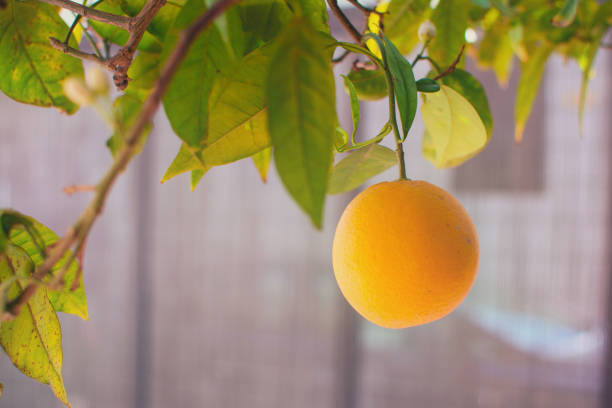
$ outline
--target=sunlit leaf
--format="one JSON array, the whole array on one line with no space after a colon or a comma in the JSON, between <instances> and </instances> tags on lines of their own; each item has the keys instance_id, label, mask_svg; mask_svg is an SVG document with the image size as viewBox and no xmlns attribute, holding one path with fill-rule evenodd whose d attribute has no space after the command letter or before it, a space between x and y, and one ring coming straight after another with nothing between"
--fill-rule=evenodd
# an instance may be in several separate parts
<instances>
[{"instance_id":1,"label":"sunlit leaf","mask_svg":"<svg viewBox=\"0 0 612 408\"><path fill-rule=\"evenodd\" d=\"M444 168L456 166L472 157L483 149L488 139L486 129L480 117L469 101L453 89L443 84L439 92L422 94L423 100L421 111L426 129L422 144L424 156L438 168Z\"/></svg>"},{"instance_id":2,"label":"sunlit leaf","mask_svg":"<svg viewBox=\"0 0 612 408\"><path fill-rule=\"evenodd\" d=\"M383 37L386 53L386 60L392 77L395 93L395 97L402 125L402 134L404 139L412 125L416 113L417 105L417 90L415 80L410 63L407 61L387 37Z\"/></svg>"},{"instance_id":3,"label":"sunlit leaf","mask_svg":"<svg viewBox=\"0 0 612 408\"><path fill-rule=\"evenodd\" d=\"M73 113L79 108L63 94L62 81L70 76L83 76L82 62L74 57L59 52L50 45L49 38L51 36L63 39L68 31L68 27L60 17L55 7L32 0L6 0L6 8L0 8L0 90L17 101L40 106L53 106L68 113ZM76 41L72 38L69 45L76 47Z\"/></svg>"},{"instance_id":4,"label":"sunlit leaf","mask_svg":"<svg viewBox=\"0 0 612 408\"><path fill-rule=\"evenodd\" d=\"M225 164L247 157L271 145L267 124L267 104L265 100L265 86L270 63L270 58L273 48L265 46L255 50L225 71L219 74L210 95L209 102L209 116L208 131L202 142L203 150L198 154L204 164L208 166Z\"/></svg>"},{"instance_id":5,"label":"sunlit leaf","mask_svg":"<svg viewBox=\"0 0 612 408\"><path fill-rule=\"evenodd\" d=\"M208 170L208 168L204 168L206 169L200 169L192 170L190 174L190 185L191 191L194 191L201 180L205 174Z\"/></svg>"},{"instance_id":6,"label":"sunlit leaf","mask_svg":"<svg viewBox=\"0 0 612 408\"><path fill-rule=\"evenodd\" d=\"M328 190L328 194L337 194L349 191L359 186L372 177L392 167L398 163L396 153L392 150L386 147L376 144L372 144L352 152L342 159L333 167L330 179Z\"/></svg>"},{"instance_id":7,"label":"sunlit leaf","mask_svg":"<svg viewBox=\"0 0 612 408\"><path fill-rule=\"evenodd\" d=\"M270 65L270 72L268 77L267 94L269 106L269 127L274 149L274 158L276 167L283 182L292 196L308 214L316 226L320 227L322 223L323 208L336 132L335 91L331 60L331 50L325 50L328 39L319 35L310 24L301 19L295 19L281 35L281 41Z\"/></svg>"},{"instance_id":8,"label":"sunlit leaf","mask_svg":"<svg viewBox=\"0 0 612 408\"><path fill-rule=\"evenodd\" d=\"M512 42L509 33L509 29L508 25L496 21L491 24L489 28L485 29L482 40L480 43L478 53L478 61L481 66L492 68L496 74L499 83L503 86L507 85L512 69L514 50Z\"/></svg>"},{"instance_id":9,"label":"sunlit leaf","mask_svg":"<svg viewBox=\"0 0 612 408\"><path fill-rule=\"evenodd\" d=\"M393 0L389 1L381 2L377 5L376 10L382 13L382 21L384 24L384 33L398 49L401 54L405 55L411 52L418 43L419 39L417 34L419 25L428 18L430 13L429 0ZM371 31L378 34L379 32L376 28L380 26L381 15L376 13L370 13L368 20L368 26Z\"/></svg>"},{"instance_id":10,"label":"sunlit leaf","mask_svg":"<svg viewBox=\"0 0 612 408\"><path fill-rule=\"evenodd\" d=\"M48 384L59 400L69 406L61 372L62 366L61 330L59 321L47 294L47 289L42 285L24 305L15 319L0 323L0 344L15 366L26 375L44 384ZM27 283L27 277L31 275L33 268L32 262L24 250L10 243L5 249L4 255L0 257L0 282L5 282L13 280L8 289L8 299L14 299L24 290Z\"/></svg>"},{"instance_id":11,"label":"sunlit leaf","mask_svg":"<svg viewBox=\"0 0 612 408\"><path fill-rule=\"evenodd\" d=\"M272 155L272 148L267 148L257 153L252 156L252 160L260 176L261 180L265 183L267 182L267 176L270 163Z\"/></svg>"},{"instance_id":12,"label":"sunlit leaf","mask_svg":"<svg viewBox=\"0 0 612 408\"><path fill-rule=\"evenodd\" d=\"M487 141L490 137L493 130L493 118L490 110L487 96L483 87L480 82L467 71L457 68L450 74L439 79L443 84L448 86L456 91L470 102L480 117L487 131Z\"/></svg>"},{"instance_id":13,"label":"sunlit leaf","mask_svg":"<svg viewBox=\"0 0 612 408\"><path fill-rule=\"evenodd\" d=\"M434 24L436 28L436 35L428 47L429 52L429 56L433 58L443 70L452 63L456 58L465 42L465 31L468 27L469 15L469 0L442 0L438 5L432 14L431 20Z\"/></svg>"},{"instance_id":14,"label":"sunlit leaf","mask_svg":"<svg viewBox=\"0 0 612 408\"><path fill-rule=\"evenodd\" d=\"M524 128L531 111L534 100L537 93L542 75L547 61L554 47L548 44L544 44L536 49L527 62L521 64L521 75L517 89L517 93L515 105L515 140L519 143L522 139Z\"/></svg>"},{"instance_id":15,"label":"sunlit leaf","mask_svg":"<svg viewBox=\"0 0 612 408\"><path fill-rule=\"evenodd\" d=\"M160 183L163 183L187 171L200 170L204 170L205 168L203 164L192 149L184 143L180 147L179 151L162 178Z\"/></svg>"}]
</instances>

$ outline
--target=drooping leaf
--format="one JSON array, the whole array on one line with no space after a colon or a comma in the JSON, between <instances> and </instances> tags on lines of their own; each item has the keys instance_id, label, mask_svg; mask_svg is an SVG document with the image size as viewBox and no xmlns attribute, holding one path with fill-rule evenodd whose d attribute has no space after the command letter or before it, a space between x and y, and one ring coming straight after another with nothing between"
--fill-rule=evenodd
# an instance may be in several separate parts
<instances>
[{"instance_id":1,"label":"drooping leaf","mask_svg":"<svg viewBox=\"0 0 612 408\"><path fill-rule=\"evenodd\" d=\"M499 21L499 12L495 9L488 13L494 17L487 28L485 28L483 37L478 50L478 61L482 66L493 69L497 77L498 81L502 86L507 85L512 69L514 50L511 38L509 33L510 29L509 25Z\"/></svg>"},{"instance_id":2,"label":"drooping leaf","mask_svg":"<svg viewBox=\"0 0 612 408\"><path fill-rule=\"evenodd\" d=\"M44 384L48 384L59 400L69 406L61 372L62 366L61 330L59 321L50 301L45 287L41 286L35 293L24 305L15 319L0 323L0 344L15 366L26 375ZM13 280L8 290L8 297L13 300L22 292L27 284L26 278L32 273L33 265L25 251L10 243L5 249L4 255L0 255L0 282L5 282Z\"/></svg>"},{"instance_id":3,"label":"drooping leaf","mask_svg":"<svg viewBox=\"0 0 612 408\"><path fill-rule=\"evenodd\" d=\"M328 194L337 194L349 191L359 186L369 179L392 167L398 163L396 154L393 150L375 143L356 150L350 153L336 164L332 170L328 190Z\"/></svg>"},{"instance_id":4,"label":"drooping leaf","mask_svg":"<svg viewBox=\"0 0 612 408\"><path fill-rule=\"evenodd\" d=\"M347 76L353 84L357 95L359 99L370 101L382 99L388 95L387 85L384 70L380 69L361 69L357 70L351 70Z\"/></svg>"},{"instance_id":5,"label":"drooping leaf","mask_svg":"<svg viewBox=\"0 0 612 408\"><path fill-rule=\"evenodd\" d=\"M355 87L351 81L348 77L343 75L344 83L345 87L349 92L350 101L351 113L353 124L353 128L351 136L351 141L355 144L355 139L358 128L360 117L360 110L358 98L357 93Z\"/></svg>"},{"instance_id":6,"label":"drooping leaf","mask_svg":"<svg viewBox=\"0 0 612 408\"><path fill-rule=\"evenodd\" d=\"M197 170L205 170L205 167L194 151L187 145L183 143L180 148L179 151L162 178L160 183L163 183L185 172Z\"/></svg>"},{"instance_id":7,"label":"drooping leaf","mask_svg":"<svg viewBox=\"0 0 612 408\"><path fill-rule=\"evenodd\" d=\"M163 105L172 128L181 139L192 147L201 147L205 140L208 128L209 115L208 110L209 97L215 79L218 73L229 64L231 60L217 28L213 26L204 32L195 40L174 76L163 99ZM206 10L205 0L189 0L176 17L174 29L168 34L164 43L164 52L166 56L174 46L178 37L178 31L188 25L198 16Z\"/></svg>"},{"instance_id":8,"label":"drooping leaf","mask_svg":"<svg viewBox=\"0 0 612 408\"><path fill-rule=\"evenodd\" d=\"M265 99L265 86L270 65L270 57L273 51L272 47L265 46L255 50L219 74L211 92L209 100L209 116L208 131L202 143L203 148L198 155L206 166L226 164L249 156L271 145L267 124L268 111Z\"/></svg>"},{"instance_id":9,"label":"drooping leaf","mask_svg":"<svg viewBox=\"0 0 612 408\"><path fill-rule=\"evenodd\" d=\"M529 56L529 60L521 65L521 75L517 89L517 93L515 105L515 141L520 142L522 139L524 128L531 111L534 100L537 93L542 75L547 61L554 47L549 44L544 44L538 48Z\"/></svg>"},{"instance_id":10,"label":"drooping leaf","mask_svg":"<svg viewBox=\"0 0 612 408\"><path fill-rule=\"evenodd\" d=\"M94 20L88 20L88 22L96 32L105 39L115 44L123 46L127 42L129 35L127 31L114 25L98 22ZM138 45L138 49L148 52L157 53L161 52L162 46L160 40L148 32L145 32L142 39ZM105 0L96 6L98 10L119 15L123 15L122 2L121 0Z\"/></svg>"},{"instance_id":11,"label":"drooping leaf","mask_svg":"<svg viewBox=\"0 0 612 408\"><path fill-rule=\"evenodd\" d=\"M438 168L444 168L457 166L480 152L486 144L488 139L486 129L480 117L469 101L449 86L441 85L440 92L422 94L423 100L421 111L426 129L422 145L424 156Z\"/></svg>"},{"instance_id":12,"label":"drooping leaf","mask_svg":"<svg viewBox=\"0 0 612 408\"><path fill-rule=\"evenodd\" d=\"M428 47L429 56L433 58L443 70L454 61L459 53L462 46L465 42L465 31L468 27L469 15L469 0L445 0L440 2L432 14L431 20L434 24L436 28L436 35Z\"/></svg>"},{"instance_id":13,"label":"drooping leaf","mask_svg":"<svg viewBox=\"0 0 612 408\"><path fill-rule=\"evenodd\" d=\"M487 140L491 137L493 129L493 118L490 110L487 96L484 89L478 80L465 70L457 68L450 74L439 79L443 84L448 86L456 91L469 101L480 117L487 131Z\"/></svg>"},{"instance_id":14,"label":"drooping leaf","mask_svg":"<svg viewBox=\"0 0 612 408\"><path fill-rule=\"evenodd\" d=\"M269 106L269 129L274 148L274 160L281 179L292 196L306 212L317 227L322 225L323 208L336 132L335 93L330 50L325 49L328 39L319 35L309 23L302 19L294 19L282 34L280 43L270 65L267 87L267 95Z\"/></svg>"},{"instance_id":15,"label":"drooping leaf","mask_svg":"<svg viewBox=\"0 0 612 408\"><path fill-rule=\"evenodd\" d=\"M114 157L117 154L123 145L125 136L135 121L142 107L143 100L131 93L124 93L115 100L113 105L114 109L115 119L119 127L106 142L107 146ZM149 123L146 127L135 147L135 154L139 154L142 150L153 126Z\"/></svg>"},{"instance_id":16,"label":"drooping leaf","mask_svg":"<svg viewBox=\"0 0 612 408\"><path fill-rule=\"evenodd\" d=\"M576 16L577 8L579 0L565 0L563 7L559 11L554 17L552 21L553 24L558 27L566 27L570 25L574 20Z\"/></svg>"},{"instance_id":17,"label":"drooping leaf","mask_svg":"<svg viewBox=\"0 0 612 408\"><path fill-rule=\"evenodd\" d=\"M82 63L78 59L59 52L50 45L49 38L51 36L63 39L68 31L68 27L59 16L56 8L33 0L6 0L6 7L0 10L0 90L17 101L40 106L53 106L68 113L73 113L79 108L63 94L62 81L70 76L83 77ZM69 45L76 47L76 41L72 38Z\"/></svg>"},{"instance_id":18,"label":"drooping leaf","mask_svg":"<svg viewBox=\"0 0 612 408\"><path fill-rule=\"evenodd\" d=\"M34 219L11 210L0 210L0 224L4 231L0 231L0 236L7 236L9 244L22 250L32 264L36 267L40 266L44 261L43 252L57 242L59 238L54 232ZM68 268L63 280L63 288L58 290L47 290L48 296L55 310L61 312L73 314L87 321L88 312L82 274L79 274L79 264L74 260ZM56 276L65 265L71 255L69 250L51 270L51 276ZM79 281L76 287L72 290L73 283L78 274Z\"/></svg>"},{"instance_id":19,"label":"drooping leaf","mask_svg":"<svg viewBox=\"0 0 612 408\"><path fill-rule=\"evenodd\" d=\"M265 183L267 182L267 176L270 163L272 155L272 148L267 148L257 153L252 156L252 160L260 176L261 180Z\"/></svg>"},{"instance_id":20,"label":"drooping leaf","mask_svg":"<svg viewBox=\"0 0 612 408\"><path fill-rule=\"evenodd\" d=\"M404 139L412 125L416 113L417 105L417 90L414 75L410 64L390 41L387 37L383 37L386 54L386 61L392 76L395 93L395 97L402 125L402 135Z\"/></svg>"}]
</instances>

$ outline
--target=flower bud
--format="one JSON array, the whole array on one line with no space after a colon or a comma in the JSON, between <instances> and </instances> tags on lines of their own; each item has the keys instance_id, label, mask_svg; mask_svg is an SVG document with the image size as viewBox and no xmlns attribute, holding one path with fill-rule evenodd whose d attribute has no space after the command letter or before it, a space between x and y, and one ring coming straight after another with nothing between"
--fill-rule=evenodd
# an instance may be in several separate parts
<instances>
[{"instance_id":1,"label":"flower bud","mask_svg":"<svg viewBox=\"0 0 612 408\"><path fill-rule=\"evenodd\" d=\"M102 94L106 94L109 89L109 85L107 75L101 67L95 65L88 68L85 73L85 82L88 88L97 93Z\"/></svg>"},{"instance_id":2,"label":"flower bud","mask_svg":"<svg viewBox=\"0 0 612 408\"><path fill-rule=\"evenodd\" d=\"M420 25L418 31L418 36L421 42L427 42L432 40L436 35L436 28L433 23L427 20Z\"/></svg>"},{"instance_id":3,"label":"flower bud","mask_svg":"<svg viewBox=\"0 0 612 408\"><path fill-rule=\"evenodd\" d=\"M73 102L81 106L86 106L92 104L94 101L94 95L80 78L71 77L64 80L63 85L63 90L66 96Z\"/></svg>"}]
</instances>

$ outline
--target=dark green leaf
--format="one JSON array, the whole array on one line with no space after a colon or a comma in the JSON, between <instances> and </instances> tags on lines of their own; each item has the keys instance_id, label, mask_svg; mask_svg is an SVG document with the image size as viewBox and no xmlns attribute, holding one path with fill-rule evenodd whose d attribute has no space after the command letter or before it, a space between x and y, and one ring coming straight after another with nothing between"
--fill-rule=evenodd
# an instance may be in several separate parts
<instances>
[{"instance_id":1,"label":"dark green leaf","mask_svg":"<svg viewBox=\"0 0 612 408\"><path fill-rule=\"evenodd\" d=\"M256 48L260 43L264 43L269 41L276 37L293 16L293 14L285 1L281 0L247 0L240 3L236 6L241 18L243 27L245 31L249 36L252 43L249 48Z\"/></svg>"},{"instance_id":2,"label":"dark green leaf","mask_svg":"<svg viewBox=\"0 0 612 408\"><path fill-rule=\"evenodd\" d=\"M552 21L553 24L558 27L566 27L570 25L574 20L576 16L577 8L579 0L565 0L564 4L560 11L555 15Z\"/></svg>"},{"instance_id":3,"label":"dark green leaf","mask_svg":"<svg viewBox=\"0 0 612 408\"><path fill-rule=\"evenodd\" d=\"M386 61L393 80L393 86L395 91L395 95L402 125L402 135L404 139L412 125L416 113L417 105L417 90L412 68L410 64L390 41L387 37L384 37L386 56Z\"/></svg>"},{"instance_id":4,"label":"dark green leaf","mask_svg":"<svg viewBox=\"0 0 612 408\"><path fill-rule=\"evenodd\" d=\"M63 39L69 29L61 19L55 7L32 0L8 0L6 8L0 10L0 81L0 90L17 101L41 106L53 106L68 113L73 113L79 108L62 93L62 81L70 76L83 77L83 68L80 60L57 51L49 43L50 36ZM76 43L73 39L69 45L76 47Z\"/></svg>"},{"instance_id":5,"label":"dark green leaf","mask_svg":"<svg viewBox=\"0 0 612 408\"><path fill-rule=\"evenodd\" d=\"M59 400L69 406L61 373L62 365L61 331L59 321L48 296L48 290L44 286L39 288L31 298L25 303L17 317L13 319L0 324L0 344L15 366L26 375L44 384L49 384L52 390ZM9 244L0 258L0 282L8 284L8 299L14 299L22 292L27 284L27 278L31 275L33 268L32 262L24 250L13 244Z\"/></svg>"},{"instance_id":6,"label":"dark green leaf","mask_svg":"<svg viewBox=\"0 0 612 408\"><path fill-rule=\"evenodd\" d=\"M357 95L359 99L371 101L382 99L388 95L387 85L385 75L385 71L382 69L360 69L356 70L351 70L348 75L348 77L353 84Z\"/></svg>"},{"instance_id":7,"label":"dark green leaf","mask_svg":"<svg viewBox=\"0 0 612 408\"><path fill-rule=\"evenodd\" d=\"M337 163L333 168L330 179L328 190L328 194L337 194L349 191L359 186L372 177L392 167L397 164L397 157L394 151L386 147L376 144L371 144L349 154Z\"/></svg>"},{"instance_id":8,"label":"dark green leaf","mask_svg":"<svg viewBox=\"0 0 612 408\"><path fill-rule=\"evenodd\" d=\"M517 90L517 95L515 105L515 140L519 143L522 139L523 131L526 123L531 111L532 107L546 63L554 47L549 44L544 44L535 50L533 54L529 56L529 60L521 65L522 70Z\"/></svg>"},{"instance_id":9,"label":"dark green leaf","mask_svg":"<svg viewBox=\"0 0 612 408\"><path fill-rule=\"evenodd\" d=\"M353 124L353 128L351 136L351 141L355 144L355 138L360 118L360 110L359 103L356 91L354 85L348 77L343 75L344 82L345 88L349 91L351 111Z\"/></svg>"},{"instance_id":10,"label":"dark green leaf","mask_svg":"<svg viewBox=\"0 0 612 408\"><path fill-rule=\"evenodd\" d=\"M417 81L416 82L417 90L420 92L430 93L431 92L436 92L440 90L440 87L438 83L434 80L430 78L422 78Z\"/></svg>"},{"instance_id":11,"label":"dark green leaf","mask_svg":"<svg viewBox=\"0 0 612 408\"><path fill-rule=\"evenodd\" d=\"M219 33L217 28L213 26L203 33L196 39L176 72L163 100L164 108L173 129L180 138L192 147L200 147L205 143L209 116L208 110L209 98L216 75L230 63L231 59ZM177 31L190 24L193 19L205 11L206 7L203 0L189 0L176 17L175 30L169 33L164 44L164 55L172 49L178 37Z\"/></svg>"},{"instance_id":12,"label":"dark green leaf","mask_svg":"<svg viewBox=\"0 0 612 408\"><path fill-rule=\"evenodd\" d=\"M302 19L295 19L281 35L281 41L270 66L267 90L269 109L269 129L274 148L274 160L281 179L298 204L307 212L315 225L320 228L322 222L323 208L335 137L337 119L335 111L335 92L330 52L325 49L328 39L319 35L308 22Z\"/></svg>"},{"instance_id":13,"label":"dark green leaf","mask_svg":"<svg viewBox=\"0 0 612 408\"><path fill-rule=\"evenodd\" d=\"M431 19L436 28L436 36L431 42L428 48L430 57L434 59L443 70L454 61L459 53L462 46L465 42L465 31L468 27L469 13L469 0L441 0L433 13Z\"/></svg>"},{"instance_id":14,"label":"dark green leaf","mask_svg":"<svg viewBox=\"0 0 612 408\"><path fill-rule=\"evenodd\" d=\"M454 72L439 79L442 83L452 88L468 100L473 106L480 117L487 131L487 140L491 137L493 129L493 120L488 101L485 91L480 82L467 71L457 68Z\"/></svg>"}]
</instances>

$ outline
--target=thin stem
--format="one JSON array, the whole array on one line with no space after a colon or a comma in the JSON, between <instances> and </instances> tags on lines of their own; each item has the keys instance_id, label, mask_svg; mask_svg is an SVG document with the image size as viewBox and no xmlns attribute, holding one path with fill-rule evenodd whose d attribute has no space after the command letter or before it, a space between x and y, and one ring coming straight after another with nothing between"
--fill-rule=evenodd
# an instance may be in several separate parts
<instances>
[{"instance_id":1,"label":"thin stem","mask_svg":"<svg viewBox=\"0 0 612 408\"><path fill-rule=\"evenodd\" d=\"M417 62L422 59L426 59L423 56L424 53L429 43L429 40L427 40L423 45L420 51L411 63L411 66L414 67Z\"/></svg>"},{"instance_id":2,"label":"thin stem","mask_svg":"<svg viewBox=\"0 0 612 408\"><path fill-rule=\"evenodd\" d=\"M405 161L403 147L403 140L400 134L396 115L395 92L394 93L393 81L390 72L385 68L385 76L389 93L389 104L390 120L394 133L396 144L396 154L398 159L399 175L399 180L406 180Z\"/></svg>"},{"instance_id":3,"label":"thin stem","mask_svg":"<svg viewBox=\"0 0 612 408\"><path fill-rule=\"evenodd\" d=\"M39 1L60 7L71 11L86 18L106 23L128 30L132 22L132 18L105 12L94 9L69 0L39 0Z\"/></svg>"},{"instance_id":4,"label":"thin stem","mask_svg":"<svg viewBox=\"0 0 612 408\"><path fill-rule=\"evenodd\" d=\"M337 57L332 59L332 63L335 64L337 64L343 61L350 53L348 50L344 50L341 55Z\"/></svg>"},{"instance_id":5,"label":"thin stem","mask_svg":"<svg viewBox=\"0 0 612 408\"><path fill-rule=\"evenodd\" d=\"M357 43L362 43L362 35L355 27L352 23L342 11L338 4L338 0L327 0L328 5L334 14L347 31L353 38Z\"/></svg>"},{"instance_id":6,"label":"thin stem","mask_svg":"<svg viewBox=\"0 0 612 408\"><path fill-rule=\"evenodd\" d=\"M90 43L95 53L100 59L104 59L101 52L100 52L99 48L96 43L94 38L91 35L88 30L85 29L83 30L84 34Z\"/></svg>"},{"instance_id":7,"label":"thin stem","mask_svg":"<svg viewBox=\"0 0 612 408\"><path fill-rule=\"evenodd\" d=\"M444 72L441 73L434 77L434 80L437 80L452 73L454 71L462 56L465 48L465 44L463 44L456 58L455 59Z\"/></svg>"},{"instance_id":8,"label":"thin stem","mask_svg":"<svg viewBox=\"0 0 612 408\"><path fill-rule=\"evenodd\" d=\"M56 38L50 37L49 40L50 44L56 49L66 54L71 55L80 59L87 60L100 64L105 65L105 60L97 55L95 54L87 53L71 47L67 44L62 42Z\"/></svg>"},{"instance_id":9,"label":"thin stem","mask_svg":"<svg viewBox=\"0 0 612 408\"><path fill-rule=\"evenodd\" d=\"M80 20L83 17L80 15L76 15L74 20L70 27L68 32L64 41L65 44L69 44L68 43L73 32L77 25L79 24Z\"/></svg>"},{"instance_id":10,"label":"thin stem","mask_svg":"<svg viewBox=\"0 0 612 408\"><path fill-rule=\"evenodd\" d=\"M32 276L37 281L31 282L18 297L7 305L7 313L3 314L0 320L5 321L18 315L21 308L34 294L52 268L66 253L73 245L77 244L77 250L82 247L94 222L103 209L107 197L115 181L124 170L135 154L135 150L146 126L152 118L157 109L173 75L199 33L211 25L215 19L240 0L220 0L214 4L191 25L183 33L166 62L156 83L155 87L143 105L135 123L126 135L124 144L117 154L116 159L96 187L96 193L89 205L76 222L56 244L54 248Z\"/></svg>"}]
</instances>

